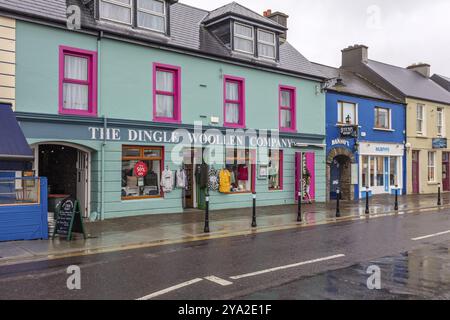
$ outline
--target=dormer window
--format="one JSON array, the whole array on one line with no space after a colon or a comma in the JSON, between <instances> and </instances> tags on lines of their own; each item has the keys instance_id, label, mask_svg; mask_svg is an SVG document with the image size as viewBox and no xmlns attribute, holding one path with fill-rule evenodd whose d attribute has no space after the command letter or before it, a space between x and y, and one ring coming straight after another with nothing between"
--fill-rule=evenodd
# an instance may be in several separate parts
<instances>
[{"instance_id":1,"label":"dormer window","mask_svg":"<svg viewBox=\"0 0 450 320\"><path fill-rule=\"evenodd\" d=\"M156 0L138 0L137 3L138 6L137 11L137 26L143 28L164 33L166 30L166 7L164 1Z\"/></svg>"},{"instance_id":2,"label":"dormer window","mask_svg":"<svg viewBox=\"0 0 450 320\"><path fill-rule=\"evenodd\" d=\"M100 0L100 19L107 20L133 26L133 27L145 29L162 33L166 33L167 29L167 15L168 7L165 0Z\"/></svg>"},{"instance_id":3,"label":"dormer window","mask_svg":"<svg viewBox=\"0 0 450 320\"><path fill-rule=\"evenodd\" d=\"M109 20L130 25L132 24L132 0L100 0L100 17L103 19Z\"/></svg>"},{"instance_id":4,"label":"dormer window","mask_svg":"<svg viewBox=\"0 0 450 320\"><path fill-rule=\"evenodd\" d=\"M234 23L234 50L250 54L254 54L254 31L253 27L238 23Z\"/></svg>"},{"instance_id":5,"label":"dormer window","mask_svg":"<svg viewBox=\"0 0 450 320\"><path fill-rule=\"evenodd\" d=\"M262 30L258 30L258 50L259 56L266 58L272 59L276 59L276 37L275 33Z\"/></svg>"}]
</instances>

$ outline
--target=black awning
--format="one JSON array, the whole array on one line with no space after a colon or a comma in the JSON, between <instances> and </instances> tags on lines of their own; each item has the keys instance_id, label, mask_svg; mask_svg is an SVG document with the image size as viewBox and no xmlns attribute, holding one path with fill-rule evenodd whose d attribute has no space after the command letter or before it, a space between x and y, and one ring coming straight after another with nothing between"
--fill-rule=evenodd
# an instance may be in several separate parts
<instances>
[{"instance_id":1,"label":"black awning","mask_svg":"<svg viewBox=\"0 0 450 320\"><path fill-rule=\"evenodd\" d=\"M0 104L0 163L6 161L11 162L9 161L19 162L23 161L26 162L33 159L33 153L27 142L25 137L19 125L10 105Z\"/></svg>"}]
</instances>

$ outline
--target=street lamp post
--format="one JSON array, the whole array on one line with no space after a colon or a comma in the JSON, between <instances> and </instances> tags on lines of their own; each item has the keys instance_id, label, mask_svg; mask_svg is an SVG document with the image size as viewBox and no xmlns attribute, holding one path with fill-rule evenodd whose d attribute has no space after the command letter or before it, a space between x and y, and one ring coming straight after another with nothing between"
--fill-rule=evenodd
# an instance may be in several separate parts
<instances>
[{"instance_id":1,"label":"street lamp post","mask_svg":"<svg viewBox=\"0 0 450 320\"><path fill-rule=\"evenodd\" d=\"M340 208L340 191L341 190L337 189L336 194L337 194L336 211L336 218L337 218L341 217Z\"/></svg>"},{"instance_id":2,"label":"street lamp post","mask_svg":"<svg viewBox=\"0 0 450 320\"><path fill-rule=\"evenodd\" d=\"M441 194L441 183L439 183L438 186L438 206L441 206L442 205Z\"/></svg>"},{"instance_id":3,"label":"street lamp post","mask_svg":"<svg viewBox=\"0 0 450 320\"><path fill-rule=\"evenodd\" d=\"M397 211L399 210L398 195L399 189L397 184L395 187L395 203L394 210Z\"/></svg>"},{"instance_id":4,"label":"street lamp post","mask_svg":"<svg viewBox=\"0 0 450 320\"><path fill-rule=\"evenodd\" d=\"M205 222L204 233L208 233L210 232L209 221L209 202L210 200L209 193L207 190L206 197L205 214Z\"/></svg>"},{"instance_id":5,"label":"street lamp post","mask_svg":"<svg viewBox=\"0 0 450 320\"><path fill-rule=\"evenodd\" d=\"M298 222L302 222L302 196L301 185L300 187L300 191L298 193L298 213L297 220Z\"/></svg>"}]
</instances>

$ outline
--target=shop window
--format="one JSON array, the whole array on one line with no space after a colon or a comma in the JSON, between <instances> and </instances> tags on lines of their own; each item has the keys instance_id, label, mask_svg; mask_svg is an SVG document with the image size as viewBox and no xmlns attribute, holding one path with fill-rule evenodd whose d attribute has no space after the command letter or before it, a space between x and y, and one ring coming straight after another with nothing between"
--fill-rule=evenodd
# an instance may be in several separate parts
<instances>
[{"instance_id":1,"label":"shop window","mask_svg":"<svg viewBox=\"0 0 450 320\"><path fill-rule=\"evenodd\" d=\"M268 170L269 186L269 190L283 190L283 151L279 150L269 150L269 166Z\"/></svg>"},{"instance_id":2,"label":"shop window","mask_svg":"<svg viewBox=\"0 0 450 320\"><path fill-rule=\"evenodd\" d=\"M436 152L428 152L428 182L435 182L436 180Z\"/></svg>"},{"instance_id":3,"label":"shop window","mask_svg":"<svg viewBox=\"0 0 450 320\"><path fill-rule=\"evenodd\" d=\"M343 124L356 125L357 123L357 105L353 103L342 102L338 102L338 122L339 124Z\"/></svg>"},{"instance_id":4,"label":"shop window","mask_svg":"<svg viewBox=\"0 0 450 320\"><path fill-rule=\"evenodd\" d=\"M424 133L424 114L425 106L421 104L418 104L417 107L416 111L416 115L417 119L416 126L417 133L422 134Z\"/></svg>"},{"instance_id":5,"label":"shop window","mask_svg":"<svg viewBox=\"0 0 450 320\"><path fill-rule=\"evenodd\" d=\"M376 168L377 166L376 173L377 173L376 176L377 186L382 187L380 186L384 186L384 166L385 162L384 161L384 157L376 157Z\"/></svg>"},{"instance_id":6,"label":"shop window","mask_svg":"<svg viewBox=\"0 0 450 320\"><path fill-rule=\"evenodd\" d=\"M237 51L249 54L254 54L255 47L254 44L255 43L254 38L254 28L250 26L238 23L234 23L234 50Z\"/></svg>"},{"instance_id":7,"label":"shop window","mask_svg":"<svg viewBox=\"0 0 450 320\"><path fill-rule=\"evenodd\" d=\"M280 130L286 132L292 132L296 131L296 89L292 87L281 86L280 89L279 105L280 123Z\"/></svg>"},{"instance_id":8,"label":"shop window","mask_svg":"<svg viewBox=\"0 0 450 320\"><path fill-rule=\"evenodd\" d=\"M397 157L390 157L390 186L394 187L395 186L399 184L398 182L398 178Z\"/></svg>"},{"instance_id":9,"label":"shop window","mask_svg":"<svg viewBox=\"0 0 450 320\"><path fill-rule=\"evenodd\" d=\"M276 37L275 33L267 31L262 30L258 30L258 55L261 57L268 58L274 60L276 59Z\"/></svg>"},{"instance_id":10,"label":"shop window","mask_svg":"<svg viewBox=\"0 0 450 320\"><path fill-rule=\"evenodd\" d=\"M375 128L380 129L391 129L391 127L390 110L386 108L375 107Z\"/></svg>"},{"instance_id":11,"label":"shop window","mask_svg":"<svg viewBox=\"0 0 450 320\"><path fill-rule=\"evenodd\" d=\"M225 76L224 85L224 125L228 127L240 128L245 127L245 83L244 79L235 77Z\"/></svg>"},{"instance_id":12,"label":"shop window","mask_svg":"<svg viewBox=\"0 0 450 320\"><path fill-rule=\"evenodd\" d=\"M362 186L364 187L369 186L369 182L368 178L369 172L369 157L367 156L362 156Z\"/></svg>"},{"instance_id":13,"label":"shop window","mask_svg":"<svg viewBox=\"0 0 450 320\"><path fill-rule=\"evenodd\" d=\"M444 112L443 108L437 108L437 132L438 136L442 137L445 136L444 129L444 122L445 124L444 117Z\"/></svg>"},{"instance_id":14,"label":"shop window","mask_svg":"<svg viewBox=\"0 0 450 320\"><path fill-rule=\"evenodd\" d=\"M146 147L124 146L122 152L122 187L121 191L123 200L127 200L151 198L163 197L160 188L161 175L164 169L164 147Z\"/></svg>"},{"instance_id":15,"label":"shop window","mask_svg":"<svg viewBox=\"0 0 450 320\"><path fill-rule=\"evenodd\" d=\"M249 193L254 191L255 166L252 163L252 152L248 149L244 149L226 148L226 168L222 169L219 174L220 176L220 192L227 194L228 193ZM222 179L225 175L226 179Z\"/></svg>"},{"instance_id":16,"label":"shop window","mask_svg":"<svg viewBox=\"0 0 450 320\"><path fill-rule=\"evenodd\" d=\"M163 122L174 122L178 123L181 122L181 69L177 67L158 64L154 64L154 74L153 78L154 88L154 98L153 100L154 108L153 112L154 116L154 121Z\"/></svg>"},{"instance_id":17,"label":"shop window","mask_svg":"<svg viewBox=\"0 0 450 320\"><path fill-rule=\"evenodd\" d=\"M59 110L61 114L84 115L95 116L97 112L97 94L96 89L97 83L97 77L96 73L97 69L97 53L89 51L65 47L60 47L60 78L59 89L60 93Z\"/></svg>"}]
</instances>

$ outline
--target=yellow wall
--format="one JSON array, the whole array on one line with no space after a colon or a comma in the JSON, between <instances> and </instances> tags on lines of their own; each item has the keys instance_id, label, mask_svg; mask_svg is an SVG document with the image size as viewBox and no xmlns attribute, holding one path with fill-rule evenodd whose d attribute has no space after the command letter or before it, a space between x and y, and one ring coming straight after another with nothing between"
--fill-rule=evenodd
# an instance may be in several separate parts
<instances>
[{"instance_id":1,"label":"yellow wall","mask_svg":"<svg viewBox=\"0 0 450 320\"><path fill-rule=\"evenodd\" d=\"M412 177L412 150L420 151L419 158L419 192L425 194L437 192L438 184L442 182L442 152L450 152L450 149L432 149L432 139L438 137L437 130L437 108L444 108L444 118L445 128L443 137L450 138L450 105L446 105L427 101L412 99L406 99L407 107L407 142L412 146L407 151L407 189L408 193L412 193L412 188L413 184ZM428 182L428 151L436 151L436 182ZM416 109L418 104L425 105L424 117L425 119L425 129L422 135L417 133L417 118Z\"/></svg>"},{"instance_id":2,"label":"yellow wall","mask_svg":"<svg viewBox=\"0 0 450 320\"><path fill-rule=\"evenodd\" d=\"M15 101L15 60L16 56L15 52L16 44L15 42L16 38L16 23L14 19L12 19L0 16L0 103L11 103L14 109Z\"/></svg>"}]
</instances>

